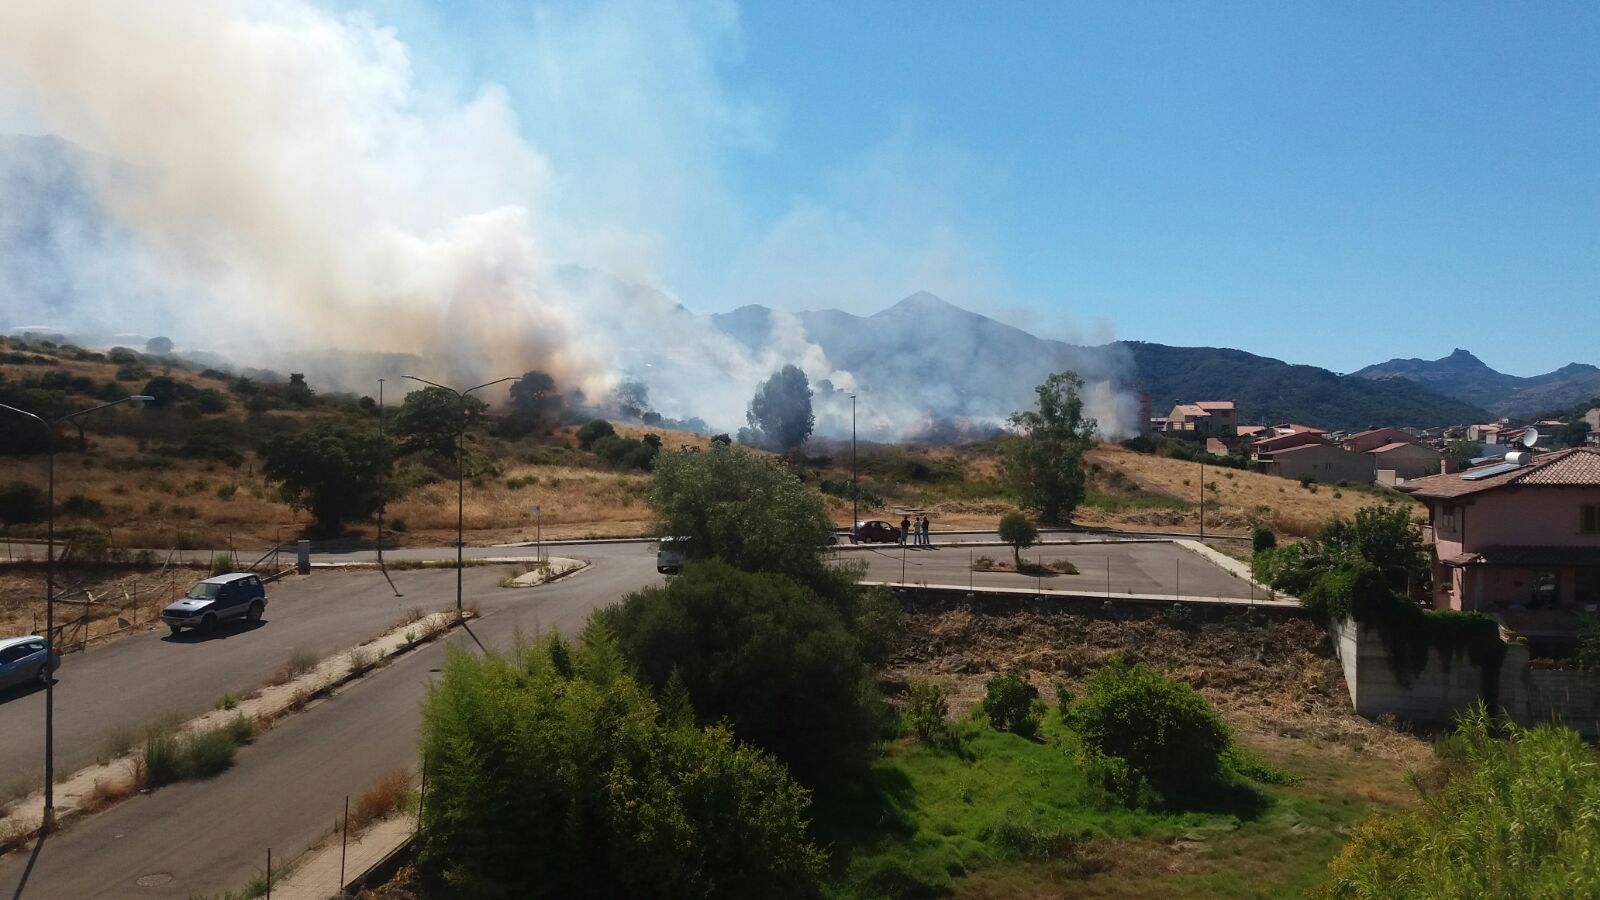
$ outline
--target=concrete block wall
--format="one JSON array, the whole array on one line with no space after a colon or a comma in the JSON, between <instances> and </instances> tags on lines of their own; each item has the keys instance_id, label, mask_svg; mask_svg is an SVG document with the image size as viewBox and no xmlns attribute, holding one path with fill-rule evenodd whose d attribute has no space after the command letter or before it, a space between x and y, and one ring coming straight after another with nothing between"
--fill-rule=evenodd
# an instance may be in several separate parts
<instances>
[{"instance_id":1,"label":"concrete block wall","mask_svg":"<svg viewBox=\"0 0 1600 900\"><path fill-rule=\"evenodd\" d=\"M1422 726L1450 725L1459 713L1474 706L1483 695L1484 671L1461 653L1446 661L1434 650L1423 670L1403 685L1390 664L1388 653L1378 632L1347 619L1334 624L1333 642L1356 713L1372 719L1387 714ZM1600 675L1569 671L1530 669L1526 645L1509 644L1498 677L1498 695L1494 703L1515 721L1528 726L1558 719L1591 739L1600 735Z\"/></svg>"}]
</instances>

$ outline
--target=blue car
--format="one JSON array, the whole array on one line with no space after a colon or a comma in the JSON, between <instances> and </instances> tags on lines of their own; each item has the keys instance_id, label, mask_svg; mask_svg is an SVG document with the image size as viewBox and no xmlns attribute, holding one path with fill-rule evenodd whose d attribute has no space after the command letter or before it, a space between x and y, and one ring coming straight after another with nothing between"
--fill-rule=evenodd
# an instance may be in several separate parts
<instances>
[{"instance_id":1,"label":"blue car","mask_svg":"<svg viewBox=\"0 0 1600 900\"><path fill-rule=\"evenodd\" d=\"M60 664L60 653L43 638L36 635L12 638L0 638L0 690L28 684L46 685Z\"/></svg>"},{"instance_id":2,"label":"blue car","mask_svg":"<svg viewBox=\"0 0 1600 900\"><path fill-rule=\"evenodd\" d=\"M208 578L198 583L182 598L167 606L162 613L162 618L175 636L185 627L197 628L203 634L211 634L219 623L233 619L244 619L253 625L260 621L267 603L267 597L263 584L257 576L249 573L233 573Z\"/></svg>"}]
</instances>

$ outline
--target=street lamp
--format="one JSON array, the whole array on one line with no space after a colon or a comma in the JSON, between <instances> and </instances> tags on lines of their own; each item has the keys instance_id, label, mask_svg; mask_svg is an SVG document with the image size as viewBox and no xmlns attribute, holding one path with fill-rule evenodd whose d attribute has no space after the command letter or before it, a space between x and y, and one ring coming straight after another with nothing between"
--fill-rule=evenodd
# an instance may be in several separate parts
<instances>
[{"instance_id":1,"label":"street lamp","mask_svg":"<svg viewBox=\"0 0 1600 900\"><path fill-rule=\"evenodd\" d=\"M403 375L404 378L417 381L427 385L449 391L457 396L461 407L461 426L457 434L458 454L458 503L457 542L458 554L457 579L457 589L456 593L458 620L464 618L462 603L462 573L464 565L463 554L464 468L464 435L466 428L466 398L474 391L515 379L510 376L460 391L413 375Z\"/></svg>"},{"instance_id":2,"label":"street lamp","mask_svg":"<svg viewBox=\"0 0 1600 900\"><path fill-rule=\"evenodd\" d=\"M55 643L53 607L56 558L54 552L54 452L56 431L70 420L107 408L131 401L150 401L152 397L145 395L133 395L119 400L71 413L49 421L36 414L1 403L0 408L33 419L46 429L47 445L47 570L46 637L52 655L56 652ZM54 770L53 749L53 690L54 678L52 674L46 681L45 754L43 828L47 830L54 824L53 800Z\"/></svg>"}]
</instances>

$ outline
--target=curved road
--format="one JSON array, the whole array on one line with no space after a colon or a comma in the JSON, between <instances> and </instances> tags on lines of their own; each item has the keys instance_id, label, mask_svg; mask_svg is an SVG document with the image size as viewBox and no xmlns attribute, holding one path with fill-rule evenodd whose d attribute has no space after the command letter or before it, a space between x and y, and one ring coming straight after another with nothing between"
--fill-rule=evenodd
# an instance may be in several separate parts
<instances>
[{"instance_id":1,"label":"curved road","mask_svg":"<svg viewBox=\"0 0 1600 900\"><path fill-rule=\"evenodd\" d=\"M472 636L458 629L448 641L424 646L300 714L287 718L240 752L235 768L209 781L173 785L91 816L46 839L25 897L190 897L237 889L263 867L268 846L278 860L292 857L325 832L340 813L345 795L358 795L386 770L415 765L419 699L444 657L445 643L474 646ZM167 709L192 715L204 711L230 684L258 686L298 642L331 650L357 643L393 624L398 611L413 605L435 610L454 603L453 570L393 572L404 598L396 602L378 573L318 574L272 590L269 621L260 628L197 646L145 635L65 658L58 683L58 770L71 770L69 759L92 761L98 745L66 738L92 733L97 714L139 723ZM471 631L489 647L505 647L517 638L555 629L569 635L581 629L591 613L635 589L661 581L654 569L653 547L625 544L588 546L581 555L596 564L550 586L507 590L496 586L505 573L497 567L467 568L463 594L481 607ZM37 740L43 695L29 695L3 704L0 731L25 731ZM0 859L0 892L9 892L21 877L29 854L16 851ZM28 741L0 745L9 772L30 754Z\"/></svg>"}]
</instances>

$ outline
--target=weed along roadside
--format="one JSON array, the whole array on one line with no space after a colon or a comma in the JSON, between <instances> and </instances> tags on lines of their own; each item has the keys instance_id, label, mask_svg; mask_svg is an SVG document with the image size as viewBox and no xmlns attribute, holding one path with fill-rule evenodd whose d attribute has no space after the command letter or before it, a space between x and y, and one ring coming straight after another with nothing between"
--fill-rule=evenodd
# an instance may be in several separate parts
<instances>
[{"instance_id":1,"label":"weed along roadside","mask_svg":"<svg viewBox=\"0 0 1600 900\"><path fill-rule=\"evenodd\" d=\"M140 792L148 792L178 781L216 776L232 766L237 748L273 726L280 719L301 710L419 646L435 641L463 623L452 610L431 614L415 608L382 634L356 647L320 658L302 651L293 651L268 685L247 696L222 695L211 711L187 721L157 720L138 730L110 735L99 762L59 781L56 791L57 820L62 825ZM43 792L36 792L8 804L0 818L0 854L25 845L37 832L43 817ZM476 610L467 609L466 618L476 617Z\"/></svg>"}]
</instances>

